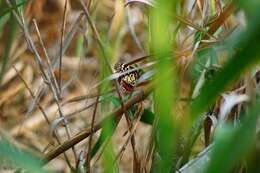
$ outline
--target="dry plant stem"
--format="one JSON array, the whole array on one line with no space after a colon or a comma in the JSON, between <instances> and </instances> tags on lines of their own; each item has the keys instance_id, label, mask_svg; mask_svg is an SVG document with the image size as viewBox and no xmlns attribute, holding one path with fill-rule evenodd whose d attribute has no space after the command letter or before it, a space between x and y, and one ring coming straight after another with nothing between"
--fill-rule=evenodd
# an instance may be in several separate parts
<instances>
[{"instance_id":1,"label":"dry plant stem","mask_svg":"<svg viewBox=\"0 0 260 173\"><path fill-rule=\"evenodd\" d=\"M45 57L47 61L48 69L48 71L50 75L50 80L52 84L53 82L54 86L53 86L56 91L58 94L59 96L60 94L58 90L58 86L56 78L53 72L53 69L52 69L50 60L47 52L45 47L41 36L39 31L37 23L35 19L33 19L33 21L36 31L38 39L40 42L40 44L43 50Z\"/></svg>"},{"instance_id":2,"label":"dry plant stem","mask_svg":"<svg viewBox=\"0 0 260 173\"><path fill-rule=\"evenodd\" d=\"M88 150L86 158L87 168L86 173L90 173L90 169L91 171L90 166L91 156L92 140L93 134L90 134L88 146ZM92 117L91 126L91 131L95 130L94 129L95 118L98 105L99 96L97 96L96 99L95 106Z\"/></svg>"},{"instance_id":3,"label":"dry plant stem","mask_svg":"<svg viewBox=\"0 0 260 173\"><path fill-rule=\"evenodd\" d=\"M38 59L39 63L38 64L43 74L43 75L48 82L47 84L48 84L50 88L53 93L55 101L57 105L60 116L60 117L64 117L61 106L59 100L59 95L54 88L55 88L52 81L51 82L51 77L49 77L44 70L44 65L38 53L27 29L25 25L24 20L22 20L24 25L23 26L25 34L26 39L27 37L28 43L32 49L32 51L35 55L37 61ZM64 125L68 139L70 139L70 131L66 122L67 121L64 121ZM72 149L74 154L75 160L77 160L76 152L74 148L74 146Z\"/></svg>"},{"instance_id":4,"label":"dry plant stem","mask_svg":"<svg viewBox=\"0 0 260 173\"><path fill-rule=\"evenodd\" d=\"M194 0L193 4L192 5L191 10L189 12L188 16L190 17L192 13L192 11L193 11L196 4L197 4L197 0Z\"/></svg>"},{"instance_id":5,"label":"dry plant stem","mask_svg":"<svg viewBox=\"0 0 260 173\"><path fill-rule=\"evenodd\" d=\"M82 0L80 0L81 6L82 4L83 11L85 14L88 22L93 32L96 39L103 54L104 60L109 69L111 74L113 73L113 71L106 56L103 44L102 43L100 36L93 22L92 21L87 8ZM116 88L116 90L120 100L122 109L123 109L127 120L128 116L129 118L128 114L127 110L126 110L123 102L122 95L120 92L118 84L116 80L113 80L113 82ZM135 144L134 135L132 139L131 138L131 143L134 151L136 150L135 148ZM134 152L135 158L134 156L136 163L137 161L137 154L138 153ZM129 124L129 129L131 129L131 127Z\"/></svg>"},{"instance_id":6,"label":"dry plant stem","mask_svg":"<svg viewBox=\"0 0 260 173\"><path fill-rule=\"evenodd\" d=\"M67 120L71 117L76 114L78 114L86 110L95 105L95 104L100 102L100 100L97 102L95 102L85 106L82 108L71 113L64 115L64 117L63 118Z\"/></svg>"},{"instance_id":7,"label":"dry plant stem","mask_svg":"<svg viewBox=\"0 0 260 173\"><path fill-rule=\"evenodd\" d=\"M63 46L64 34L66 22L67 10L67 8L68 0L65 0L65 5L64 7L63 20L61 34L60 46L60 50L59 65L59 90L61 94L61 88L62 78L61 80L62 76L60 75L62 75L61 71L62 65L62 60L63 52L62 54L63 50L62 52ZM61 99L61 98L62 97L58 98Z\"/></svg>"},{"instance_id":8,"label":"dry plant stem","mask_svg":"<svg viewBox=\"0 0 260 173\"><path fill-rule=\"evenodd\" d=\"M97 131L102 128L102 124L107 121L107 120L112 118L115 119L119 118L124 112L123 108L121 107L108 114L101 122L100 122L93 127L93 129L89 128L86 129L81 132L77 135L76 135L62 144L58 146L53 150L46 154L43 158L46 162L44 163L46 163L57 157L59 155L86 138L91 134L96 132ZM144 87L138 94L134 96L130 99L124 103L126 109L130 108L132 105L142 101L150 94L152 90L152 86L151 85L147 85L149 86Z\"/></svg>"},{"instance_id":9,"label":"dry plant stem","mask_svg":"<svg viewBox=\"0 0 260 173\"><path fill-rule=\"evenodd\" d=\"M126 143L125 148L130 138L131 140L131 144L133 152L134 159L133 164L133 169L135 173L141 172L140 171L140 162L137 150L136 149L135 134L134 136L135 129L137 125L137 123L133 127L133 123L127 111L127 110L123 109L125 110L125 114L124 114L127 121L128 126L130 134L129 138ZM140 105L141 109L140 107L137 113L137 120L139 117L140 114L141 116L142 103L140 103L139 107ZM140 120L136 121L138 122Z\"/></svg>"},{"instance_id":10,"label":"dry plant stem","mask_svg":"<svg viewBox=\"0 0 260 173\"><path fill-rule=\"evenodd\" d=\"M60 117L64 117L62 110L60 100L61 102L61 97L62 91L61 87L62 83L62 75L61 71L62 65L63 47L64 34L65 30L66 20L67 12L67 8L68 0L66 0L65 3L63 16L63 20L61 33L60 48L59 66L59 81L58 86L59 84L59 90L60 94L57 93L58 97L58 99L54 98L56 99L56 104L57 104L60 116ZM64 118L64 125L68 139L70 139L71 136L69 127L68 126L67 122ZM74 155L75 163L77 162L77 155L74 147L72 147L72 150Z\"/></svg>"},{"instance_id":11,"label":"dry plant stem","mask_svg":"<svg viewBox=\"0 0 260 173\"><path fill-rule=\"evenodd\" d=\"M23 78L19 71L18 71L14 65L13 66L13 67L16 72L18 76L22 81L29 92L32 98L36 98L35 97L32 91L26 82ZM43 108L37 100L37 105L40 110L42 113L45 119L48 124L49 125L50 125L50 121L47 116ZM67 155L64 151L63 155L64 153L65 160L68 165L72 170L73 167L71 165ZM57 134L55 133L54 132L54 136L56 140L59 143L57 144L61 144L60 140Z\"/></svg>"},{"instance_id":12,"label":"dry plant stem","mask_svg":"<svg viewBox=\"0 0 260 173\"><path fill-rule=\"evenodd\" d=\"M25 21L22 15L21 19L20 16L16 14L16 13L13 9L13 12L17 20L17 21L21 21L21 25L20 26L24 33L28 46L33 54L34 54L34 56L38 65L39 65L43 79L47 84L49 82L46 82L47 78L47 75L44 70L44 64L41 59L41 58L38 53L32 40L27 27L25 23ZM39 100L38 95L34 100L33 105L37 105L34 103L38 101L36 100ZM10 2L7 0L7 3L11 6ZM40 92L38 93L42 93L42 89L38 91Z\"/></svg>"},{"instance_id":13,"label":"dry plant stem","mask_svg":"<svg viewBox=\"0 0 260 173\"><path fill-rule=\"evenodd\" d=\"M70 103L71 103L84 100L88 99L102 96L106 94L108 94L115 91L116 90L112 89L110 90L106 93L100 93L102 94L98 93L94 94L90 94L79 96L77 96L63 102L62 105L64 105Z\"/></svg>"},{"instance_id":14,"label":"dry plant stem","mask_svg":"<svg viewBox=\"0 0 260 173\"><path fill-rule=\"evenodd\" d=\"M39 55L38 51L37 51L35 46L29 33L27 26L23 17L22 15L22 29L24 33L25 37L29 47L30 48L32 53L33 53L37 63L40 68L42 74L43 80L47 80L47 84L49 84L52 91L53 91L54 97L56 101L60 115L61 116L63 116L63 113L62 113L60 104L58 100L58 95L53 88L51 84L52 82L48 79L50 79L46 73L44 69L44 64ZM70 135L69 130L66 123L65 122L65 127L68 138L70 138ZM75 156L75 161L76 159L76 153L74 149L73 148L73 152ZM19 17L18 15L17 17Z\"/></svg>"},{"instance_id":15,"label":"dry plant stem","mask_svg":"<svg viewBox=\"0 0 260 173\"><path fill-rule=\"evenodd\" d=\"M108 136L106 140L103 145L102 149L99 150L101 150L99 154L94 162L93 167L95 167L95 166L101 157L105 149L109 142L110 141L113 134L113 132L111 133L112 135ZM116 117L115 124L114 128L113 129L114 131L117 127L117 126L119 123L122 117L122 113L120 116Z\"/></svg>"},{"instance_id":16,"label":"dry plant stem","mask_svg":"<svg viewBox=\"0 0 260 173\"><path fill-rule=\"evenodd\" d=\"M76 21L72 26L70 30L66 35L64 43L64 46L62 50L63 50L63 55L64 53L68 47L69 44L73 37L76 32L77 28L78 30L79 23L81 20L83 16L83 14L80 14ZM53 68L56 66L59 58L59 53L57 53L54 57L52 61L51 62L50 67ZM42 95L37 95L33 101L32 101L33 103L31 104L36 105L35 102L40 99ZM41 85L41 87L39 89L39 93L41 93L45 88L46 87ZM34 107L31 108L34 109Z\"/></svg>"},{"instance_id":17,"label":"dry plant stem","mask_svg":"<svg viewBox=\"0 0 260 173\"><path fill-rule=\"evenodd\" d=\"M234 12L235 8L234 4L231 2L229 3L225 6L223 10L220 14L217 20L213 23L208 31L208 33L212 35L213 34L217 31L217 30L225 21L230 15ZM206 34L203 39L204 40L209 38Z\"/></svg>"},{"instance_id":18,"label":"dry plant stem","mask_svg":"<svg viewBox=\"0 0 260 173\"><path fill-rule=\"evenodd\" d=\"M183 17L176 15L176 19L185 24L188 26L189 26L197 30L202 32L209 38L217 39L217 38L213 36L210 32L208 32L201 27L198 26L194 24L189 20L183 18Z\"/></svg>"},{"instance_id":19,"label":"dry plant stem","mask_svg":"<svg viewBox=\"0 0 260 173\"><path fill-rule=\"evenodd\" d=\"M145 173L146 171L147 173L146 166L151 158L152 158L155 147L154 142L155 137L158 124L159 119L157 119L159 118L155 119L154 124L153 122L152 132L150 136L149 146L148 146L146 154L146 156L143 166L144 164L142 171L143 169Z\"/></svg>"},{"instance_id":20,"label":"dry plant stem","mask_svg":"<svg viewBox=\"0 0 260 173\"><path fill-rule=\"evenodd\" d=\"M32 98L36 98L35 97L32 90L30 88L26 82L23 78L19 71L16 69L15 65L13 65L13 68L16 72L21 81L22 81L29 92ZM47 123L50 124L50 122L44 110L41 105L40 105L38 101L37 100L37 105L42 113L43 113L43 115Z\"/></svg>"},{"instance_id":21,"label":"dry plant stem","mask_svg":"<svg viewBox=\"0 0 260 173\"><path fill-rule=\"evenodd\" d=\"M125 113L124 114L127 121L128 128L131 135L130 135L129 139L131 139L131 144L133 152L134 159L133 170L136 170L133 172L140 172L139 168L138 164L139 166L139 159L137 151L135 145L136 144L135 139L134 131L132 122L131 121L131 120L127 111L125 108L126 107L121 107L124 108Z\"/></svg>"},{"instance_id":22,"label":"dry plant stem","mask_svg":"<svg viewBox=\"0 0 260 173\"><path fill-rule=\"evenodd\" d=\"M108 67L109 67L110 73L113 73L113 71L110 65L106 56L105 50L103 44L101 40L101 38L93 22L94 21L92 21L87 8L82 0L79 0L82 6L83 11L91 28L95 38L98 43L99 46L102 52L104 59L105 62Z\"/></svg>"},{"instance_id":23,"label":"dry plant stem","mask_svg":"<svg viewBox=\"0 0 260 173\"><path fill-rule=\"evenodd\" d=\"M89 0L87 4L87 8L90 9L90 8L92 1L93 0Z\"/></svg>"},{"instance_id":24,"label":"dry plant stem","mask_svg":"<svg viewBox=\"0 0 260 173\"><path fill-rule=\"evenodd\" d=\"M126 18L127 16L128 27L131 35L134 41L141 52L143 53L145 52L143 47L142 46L142 45L135 32L134 27L131 22L130 18L131 14L130 14L131 12L129 8L130 7L126 7L127 14Z\"/></svg>"},{"instance_id":25,"label":"dry plant stem","mask_svg":"<svg viewBox=\"0 0 260 173\"><path fill-rule=\"evenodd\" d=\"M137 115L137 120L136 118L135 123L131 124L130 134L129 136L122 147L121 148L117 156L116 157L114 163L120 156L122 157L124 150L125 152L126 147L130 140L131 138L131 141L134 134L138 124L140 120L141 116L143 112L144 111L138 110ZM139 171L141 170L138 170L134 169L135 171L133 172ZM134 152L138 153L137 152L136 149ZM135 149L134 147L133 149ZM135 155L134 157L136 157Z\"/></svg>"},{"instance_id":26,"label":"dry plant stem","mask_svg":"<svg viewBox=\"0 0 260 173\"><path fill-rule=\"evenodd\" d=\"M53 88L51 84L51 80L50 82L48 75L44 69L44 64L36 48L28 30L28 28L22 15L21 14L22 18L23 19L20 19L18 15L17 16L17 20L20 20L22 21L22 26L21 26L25 36L25 38L29 47L31 51L34 55L36 61L39 67L44 81L49 85L52 90ZM35 98L36 102L38 100L36 96ZM57 94L54 94L56 96L57 98ZM55 91L53 92L55 93Z\"/></svg>"},{"instance_id":27,"label":"dry plant stem","mask_svg":"<svg viewBox=\"0 0 260 173\"><path fill-rule=\"evenodd\" d=\"M66 134L69 140L71 137L70 130L66 119L64 119L63 123L64 121L64 127L66 131ZM58 109L60 117L64 117L64 115L60 104L58 100L55 100L58 107ZM72 150L74 155L75 163L77 160L77 155L74 147L72 147Z\"/></svg>"}]
</instances>

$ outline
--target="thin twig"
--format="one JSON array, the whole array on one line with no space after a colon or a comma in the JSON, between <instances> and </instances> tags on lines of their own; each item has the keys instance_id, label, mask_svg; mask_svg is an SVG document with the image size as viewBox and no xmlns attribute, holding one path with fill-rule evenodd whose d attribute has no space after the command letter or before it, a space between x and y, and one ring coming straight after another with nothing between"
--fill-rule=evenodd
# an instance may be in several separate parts
<instances>
[{"instance_id":1,"label":"thin twig","mask_svg":"<svg viewBox=\"0 0 260 173\"><path fill-rule=\"evenodd\" d=\"M86 163L88 164L87 167L87 171L85 172L90 173L90 169L91 171L90 166L91 156L92 140L93 134L90 134L88 148L88 152L86 158ZM98 104L99 96L97 96L96 99L95 107L93 112L91 126L91 131L95 130L94 129L95 118L97 110Z\"/></svg>"},{"instance_id":2,"label":"thin twig","mask_svg":"<svg viewBox=\"0 0 260 173\"><path fill-rule=\"evenodd\" d=\"M115 91L113 88L111 91L110 89L107 93L103 93L99 94L101 93L92 94L88 94L80 96L77 96L72 98L68 100L66 100L61 104L64 105L70 103L81 101L88 99L89 99L102 96L110 93Z\"/></svg>"},{"instance_id":3,"label":"thin twig","mask_svg":"<svg viewBox=\"0 0 260 173\"><path fill-rule=\"evenodd\" d=\"M64 41L64 45L62 50L63 50L62 54L64 54L64 53L67 49L69 45L69 44L71 41L79 26L79 24L83 16L83 14L81 13L74 24L72 26L70 30L66 35ZM50 64L51 69L55 68L56 64L57 65L59 57L59 52L57 52L54 57ZM42 97L42 95L38 95L35 98L34 100L33 98L32 105L35 105L30 108L31 112L34 108L36 104L34 103ZM40 88L38 89L39 93L43 93L41 92L45 90L45 85L40 85ZM57 93L56 91L55 93ZM57 96L58 98L58 95Z\"/></svg>"},{"instance_id":4,"label":"thin twig","mask_svg":"<svg viewBox=\"0 0 260 173\"><path fill-rule=\"evenodd\" d=\"M115 162L119 157L123 155L123 151L125 150L128 143L129 143L130 139L133 140L134 134L138 124L141 118L141 116L143 112L142 109L143 111L142 106L141 108L137 113L137 117L135 121L136 123L133 125L131 125L130 134L129 136L121 148L119 152L114 161ZM132 145L134 156L134 164L138 164L138 158L136 149L134 143L135 145L135 141L131 141L133 142ZM140 168L138 165L136 165L133 170L136 170L133 172L136 172L140 171ZM137 169L138 167L139 169Z\"/></svg>"},{"instance_id":5,"label":"thin twig","mask_svg":"<svg viewBox=\"0 0 260 173\"><path fill-rule=\"evenodd\" d=\"M40 44L43 50L45 57L47 61L48 69L48 71L50 75L50 81L53 81L50 83L54 83L54 88L58 94L59 96L60 94L58 90L58 87L57 80L55 76L53 71L54 71L51 66L50 58L49 57L44 44L39 30L37 23L35 19L33 19L33 21L36 31L38 39L40 42Z\"/></svg>"},{"instance_id":6,"label":"thin twig","mask_svg":"<svg viewBox=\"0 0 260 173\"><path fill-rule=\"evenodd\" d=\"M56 101L60 115L61 116L63 115L60 104L58 101L58 95L53 88L51 84L50 78L48 76L45 70L44 69L44 64L33 42L31 37L26 23L23 17L23 15L21 15L22 27L22 29L24 33L26 40L31 51L34 55L35 59L38 64L39 67L41 71L42 77L45 82L46 80L48 85L49 84L52 91L53 91L54 97ZM70 137L69 130L66 123L65 122L65 127L68 137L69 139ZM75 161L76 159L76 153L74 149L73 150L75 157ZM18 21L19 17L19 15L17 18Z\"/></svg>"},{"instance_id":7,"label":"thin twig","mask_svg":"<svg viewBox=\"0 0 260 173\"><path fill-rule=\"evenodd\" d=\"M213 34L217 31L217 30L226 20L234 11L236 8L234 4L233 5L233 1L230 2L225 6L223 10L218 17L218 19L213 23L208 31L208 33L212 35ZM209 38L208 35L205 35L202 39L204 40Z\"/></svg>"},{"instance_id":8,"label":"thin twig","mask_svg":"<svg viewBox=\"0 0 260 173\"><path fill-rule=\"evenodd\" d=\"M80 0L81 6L82 4L83 11L85 14L89 24L92 30L100 48L102 52L103 56L103 58L106 64L110 71L110 73L113 73L113 71L110 65L105 52L105 49L99 34L93 22L92 21L87 8L82 0ZM114 78L113 82L116 88L117 93L120 100L121 106L124 111L126 119L128 120L128 125L130 130L131 128L131 124L128 118L129 118L127 110L126 111L125 106L123 101L123 97L121 93L120 92L119 85L118 87L118 83ZM135 151L135 144L134 135L131 139L131 143L134 151ZM134 152L135 154L135 158L134 156L136 163L137 161L137 154L138 153Z\"/></svg>"},{"instance_id":9,"label":"thin twig","mask_svg":"<svg viewBox=\"0 0 260 173\"><path fill-rule=\"evenodd\" d=\"M90 128L88 128L84 130L70 139L66 141L62 144L58 146L54 149L45 155L43 158L46 162L44 163L47 163L58 156L59 155L78 143L86 138L91 134L96 132L97 131L102 128L102 124L108 120L109 119L115 119L121 116L124 112L123 108L121 107L119 108L118 108L109 114L102 120L94 126L93 130ZM124 103L126 109L130 108L132 105L144 100L151 92L152 91L152 87L153 86L149 85L144 88L137 94L135 95L130 99Z\"/></svg>"},{"instance_id":10,"label":"thin twig","mask_svg":"<svg viewBox=\"0 0 260 173\"><path fill-rule=\"evenodd\" d=\"M23 78L19 71L18 71L14 65L13 66L13 67L16 72L18 76L22 81L29 92L32 98L35 98L35 96L30 88L26 82ZM36 102L38 107L42 113L45 119L48 124L49 125L50 125L50 121L47 116L43 108L38 101ZM65 160L69 167L72 169L72 167L68 158L67 154L64 151L63 155L64 153ZM62 144L61 143L57 134L55 133L54 132L54 137L58 143L58 144Z\"/></svg>"},{"instance_id":11,"label":"thin twig","mask_svg":"<svg viewBox=\"0 0 260 173\"><path fill-rule=\"evenodd\" d=\"M127 11L126 19L127 17L128 26L129 30L134 42L135 42L137 46L142 53L146 52L145 51L142 45L140 40L139 40L137 36L133 25L131 19L131 13L130 8L126 7L126 13Z\"/></svg>"},{"instance_id":12,"label":"thin twig","mask_svg":"<svg viewBox=\"0 0 260 173\"><path fill-rule=\"evenodd\" d=\"M65 3L63 17L62 28L61 33L60 48L59 66L59 90L61 94L61 86L62 78L61 80L62 76L60 75L62 75L61 71L62 65L62 59L63 53L61 52L63 52L62 48L63 50L63 44L64 36L66 21L67 8L68 0L65 0Z\"/></svg>"}]
</instances>

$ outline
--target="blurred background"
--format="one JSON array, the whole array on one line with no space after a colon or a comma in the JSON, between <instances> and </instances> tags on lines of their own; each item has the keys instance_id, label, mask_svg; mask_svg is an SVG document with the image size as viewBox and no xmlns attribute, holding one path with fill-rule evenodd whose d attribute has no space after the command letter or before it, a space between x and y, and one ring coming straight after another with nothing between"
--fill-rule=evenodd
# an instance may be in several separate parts
<instances>
[{"instance_id":1,"label":"blurred background","mask_svg":"<svg viewBox=\"0 0 260 173\"><path fill-rule=\"evenodd\" d=\"M251 154L259 152L258 129L256 123L257 119L245 121L254 124L243 124L245 117L254 117L254 111L259 112L252 105L257 104L259 75L257 66L259 31L257 13L258 2L254 1L237 3L230 0L183 0L179 1L125 0L27 0L0 0L0 63L1 67L0 80L0 140L13 143L8 147L0 149L0 172L25 171L29 166L23 167L24 163L15 159L14 147L37 156L47 156L58 146L91 127L94 114L96 123L101 121L106 114L121 106L121 100L113 81L119 81L119 89L124 101L131 97L120 86L119 76L112 75L111 70L117 62L129 63L143 75L135 87L134 96L140 88L149 94L135 103L132 117L123 116L111 136L111 153L107 154L117 161L111 163L101 158L106 156L106 142L102 141L102 147L91 157L89 166L89 138L80 140L72 149L65 150L45 165L42 169L55 172L107 172L106 164L112 167L109 172L129 173L134 172L163 172L157 164L170 163L170 172L201 172L208 166L207 172L217 171L212 163L208 161L212 151L218 163L228 153L214 154L227 151L234 152L217 172L258 172L258 157ZM101 131L91 135L92 147L100 138ZM235 136L242 131L249 138L243 139ZM174 154L164 157L166 147ZM219 138L213 138L218 127L221 134ZM250 126L254 128L249 132L242 130ZM149 91L149 85L153 85L155 92ZM240 156L244 154L243 150L248 151L246 158ZM242 116L251 111L253 116ZM216 151L212 149L213 142L217 146ZM232 145L241 144L232 151ZM132 123L134 134L129 129ZM142 111L135 110L139 105ZM107 61L110 67L106 71ZM100 105L95 104L99 98ZM242 143L245 139L249 143ZM221 149L224 144L227 148ZM101 109L103 103L105 109Z\"/></svg>"}]
</instances>

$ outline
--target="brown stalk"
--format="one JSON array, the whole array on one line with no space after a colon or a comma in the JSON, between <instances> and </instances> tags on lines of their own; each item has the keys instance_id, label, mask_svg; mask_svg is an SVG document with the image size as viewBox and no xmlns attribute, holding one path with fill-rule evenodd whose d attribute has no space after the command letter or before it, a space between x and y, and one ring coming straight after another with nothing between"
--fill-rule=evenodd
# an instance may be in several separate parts
<instances>
[{"instance_id":1,"label":"brown stalk","mask_svg":"<svg viewBox=\"0 0 260 173\"><path fill-rule=\"evenodd\" d=\"M203 29L203 28L196 25L192 23L193 22L180 16L176 15L176 19L185 24L188 26L189 26L197 30L203 32L206 36L207 34L208 39L210 37L216 39L218 38L215 37L209 32Z\"/></svg>"},{"instance_id":2,"label":"brown stalk","mask_svg":"<svg viewBox=\"0 0 260 173\"><path fill-rule=\"evenodd\" d=\"M27 89L29 92L32 98L35 98L35 96L29 86L23 78L19 71L18 71L14 65L13 66L13 67L16 72L18 76L24 84ZM50 125L50 121L47 116L43 108L38 101L36 102L38 107L42 113L45 119L48 124L49 125ZM65 160L69 167L72 169L72 167L69 161L67 154L64 151L63 155L64 153ZM59 143L57 144L61 144L60 140L57 134L55 133L54 132L54 136L56 140Z\"/></svg>"},{"instance_id":3,"label":"brown stalk","mask_svg":"<svg viewBox=\"0 0 260 173\"><path fill-rule=\"evenodd\" d=\"M153 124L152 131L151 133L149 142L146 152L145 160L143 165L144 165L142 170L144 170L144 172L147 172L146 168L148 163L149 163L149 159L150 161L153 155L153 153L155 149L154 139L155 139L157 127L158 125L158 120L159 122L158 118L156 119L155 120Z\"/></svg>"},{"instance_id":4,"label":"brown stalk","mask_svg":"<svg viewBox=\"0 0 260 173\"><path fill-rule=\"evenodd\" d=\"M46 81L47 79L47 84L48 84L50 88L53 93L56 104L57 105L60 116L60 117L64 117L62 110L61 105L59 101L59 94L56 89L55 91L55 86L51 80L51 78L47 73L47 72L43 70L44 66L43 62L41 60L33 42L29 34L30 33L25 34L25 35L28 39L28 44L30 44L32 48L32 50L35 54L39 62L40 62L39 65L42 70L43 75L44 73L45 79ZM64 125L68 139L69 139L71 135L70 136L70 131L67 124L65 120L64 121ZM75 159L76 161L77 159L76 152L74 148L74 147L72 148ZM25 25L25 23L23 23L24 25L24 30L27 31ZM43 50L45 49L43 44L41 44L43 49ZM46 53L45 55L47 55L47 52ZM46 56L46 57L47 58L49 56ZM36 33L39 34L38 32ZM37 36L40 37L39 35ZM62 53L62 48L61 51ZM51 75L51 72L50 73Z\"/></svg>"},{"instance_id":5,"label":"brown stalk","mask_svg":"<svg viewBox=\"0 0 260 173\"><path fill-rule=\"evenodd\" d=\"M26 40L31 51L33 53L37 63L40 68L42 75L44 81L47 81L47 83L50 87L53 92L56 103L57 104L60 115L61 116L63 116L63 113L62 113L60 104L58 100L58 95L56 91L53 88L51 84L50 77L49 79L48 75L44 69L44 64L33 42L28 29L27 24L26 24L24 19L22 15L21 14L21 19L17 14L17 20L21 20L22 24L21 26L25 36ZM68 138L70 138L70 133L66 123L65 122L65 127ZM76 153L74 149L73 150L74 156L76 161ZM36 98L35 96L35 100L39 100Z\"/></svg>"},{"instance_id":6,"label":"brown stalk","mask_svg":"<svg viewBox=\"0 0 260 173\"><path fill-rule=\"evenodd\" d=\"M87 167L86 172L89 173L90 173L90 166L91 156L92 140L93 134L94 133L90 134L88 148L88 150L86 158ZM95 130L94 129L95 118L98 105L99 96L97 96L96 99L95 106L92 117L91 126L91 131Z\"/></svg>"},{"instance_id":7,"label":"brown stalk","mask_svg":"<svg viewBox=\"0 0 260 173\"><path fill-rule=\"evenodd\" d=\"M94 33L95 39L96 39L101 50L103 55L104 60L109 69L111 74L113 73L113 71L111 67L107 58L103 44L101 40L101 38L97 30L95 25L94 25L93 21L92 21L87 8L82 0L79 0L82 6L83 11L85 14L88 22L91 28L93 33ZM116 80L114 78L113 82L116 88L117 93L119 97L122 109L124 110L125 116L128 121L128 125L131 132L131 127L127 110L126 111L125 106L123 100L122 94L120 92L118 84ZM132 147L135 152L135 145L134 135L131 140ZM137 158L137 154L138 153L134 152L135 157L135 162L137 162L136 160Z\"/></svg>"},{"instance_id":8,"label":"brown stalk","mask_svg":"<svg viewBox=\"0 0 260 173\"><path fill-rule=\"evenodd\" d=\"M61 104L64 105L70 103L81 101L92 98L99 97L101 96L115 91L116 90L112 89L110 90L106 93L100 93L102 94L97 93L93 94L88 94L80 96L77 96L72 98L68 100L66 100Z\"/></svg>"},{"instance_id":9,"label":"brown stalk","mask_svg":"<svg viewBox=\"0 0 260 173\"><path fill-rule=\"evenodd\" d=\"M131 22L131 18L130 20L131 16L131 12L129 8L127 7L126 6L127 15L127 19L128 25L127 25L129 29L129 31L133 40L141 52L145 52L143 47L142 46L141 42L138 38L136 34L135 29L132 23Z\"/></svg>"},{"instance_id":10,"label":"brown stalk","mask_svg":"<svg viewBox=\"0 0 260 173\"><path fill-rule=\"evenodd\" d=\"M211 129L212 125L212 121L209 116L207 116L204 121L203 124L204 122L203 126L204 124L204 133L205 147L207 147L210 143Z\"/></svg>"},{"instance_id":11,"label":"brown stalk","mask_svg":"<svg viewBox=\"0 0 260 173\"><path fill-rule=\"evenodd\" d=\"M80 14L76 21L72 26L70 30L66 35L64 43L65 43L62 50L64 51L61 53L65 54L64 53L68 47L68 46L74 35L75 34L80 22L83 16L84 15ZM54 58L51 62L50 67L54 69L57 64L59 57L59 53L57 52L54 57ZM33 110L36 104L35 103L38 99L39 101L42 96L43 95L36 95L32 102L32 105L34 105L31 109ZM38 89L39 93L41 93L45 90L45 86L43 85L39 85L42 86Z\"/></svg>"},{"instance_id":12,"label":"brown stalk","mask_svg":"<svg viewBox=\"0 0 260 173\"><path fill-rule=\"evenodd\" d=\"M68 0L65 0L65 3L63 17L62 28L61 33L60 48L59 66L59 90L61 95L61 86L62 81L61 76L62 78L61 74L62 75L61 71L62 65L62 60L63 52L62 54L63 50L62 51L63 47L63 44L64 36L66 21L67 12L67 8ZM58 98L61 99L61 97Z\"/></svg>"},{"instance_id":13,"label":"brown stalk","mask_svg":"<svg viewBox=\"0 0 260 173\"><path fill-rule=\"evenodd\" d=\"M104 124L107 120L112 118L115 119L119 118L124 113L124 109L121 107L115 110L107 115L105 118L95 125L92 129L90 128L88 128L84 130L70 139L66 141L62 144L58 146L54 149L46 154L43 158L45 161L45 163L47 163L62 153L66 151L89 136L90 134L94 133L100 129L102 128L102 124ZM140 90L140 92L136 95L135 95L127 101L124 104L126 109L130 108L132 105L142 101L150 94L152 90L152 86L150 85L149 85Z\"/></svg>"},{"instance_id":14,"label":"brown stalk","mask_svg":"<svg viewBox=\"0 0 260 173\"><path fill-rule=\"evenodd\" d=\"M139 158L137 154L136 148L134 147L135 145L135 141L132 139L136 139L134 138L133 138L138 124L141 118L141 116L143 112L142 105L141 108L140 107L137 113L137 117L134 124L133 122L131 125L130 134L129 136L121 148L117 156L116 157L114 162L116 162L119 157L122 157L124 150L125 152L126 147L130 140L130 139L132 140L133 150L134 156L133 169L135 173L141 171L140 167L140 163Z\"/></svg>"},{"instance_id":15,"label":"brown stalk","mask_svg":"<svg viewBox=\"0 0 260 173\"><path fill-rule=\"evenodd\" d=\"M105 141L101 150L99 154L94 162L93 167L95 167L95 166L101 157L106 147L109 143L109 140L111 140L112 135L111 135L107 137L106 141ZM113 132L116 128L122 117L122 113L120 116L116 117L115 124L114 128L111 130L114 130L110 133L113 134Z\"/></svg>"},{"instance_id":16,"label":"brown stalk","mask_svg":"<svg viewBox=\"0 0 260 173\"><path fill-rule=\"evenodd\" d=\"M220 14L219 16L212 25L211 24L209 31L208 29L208 33L212 35L213 34L216 32L219 27L223 25L225 21L234 11L236 9L234 4L231 2L229 3L225 6L223 10ZM208 35L205 35L203 38L203 40L205 40L209 38Z\"/></svg>"},{"instance_id":17,"label":"brown stalk","mask_svg":"<svg viewBox=\"0 0 260 173\"><path fill-rule=\"evenodd\" d=\"M51 66L50 58L49 57L44 44L39 30L37 23L35 19L33 19L33 21L36 31L38 39L40 42L40 44L43 50L45 57L47 61L48 69L48 71L50 75L49 79L50 77L51 84L53 84L53 88L55 89L59 96L60 94L58 88L58 86L56 78L54 74L53 69Z\"/></svg>"}]
</instances>

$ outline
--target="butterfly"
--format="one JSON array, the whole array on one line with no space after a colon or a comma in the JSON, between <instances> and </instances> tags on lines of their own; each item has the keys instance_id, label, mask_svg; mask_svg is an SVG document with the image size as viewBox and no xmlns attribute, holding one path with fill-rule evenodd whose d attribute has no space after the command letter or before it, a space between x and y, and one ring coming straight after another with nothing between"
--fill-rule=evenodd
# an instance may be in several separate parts
<instances>
[{"instance_id":1,"label":"butterfly","mask_svg":"<svg viewBox=\"0 0 260 173\"><path fill-rule=\"evenodd\" d=\"M131 65L125 64L121 62L117 62L114 66L115 72L118 73L126 73L124 74L119 76L117 80L123 90L123 91L128 92L133 91L133 90L136 85L138 80L141 76L141 70L138 69Z\"/></svg>"}]
</instances>

